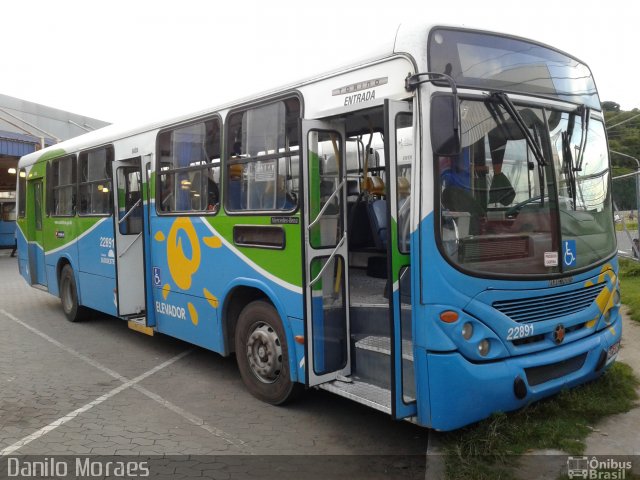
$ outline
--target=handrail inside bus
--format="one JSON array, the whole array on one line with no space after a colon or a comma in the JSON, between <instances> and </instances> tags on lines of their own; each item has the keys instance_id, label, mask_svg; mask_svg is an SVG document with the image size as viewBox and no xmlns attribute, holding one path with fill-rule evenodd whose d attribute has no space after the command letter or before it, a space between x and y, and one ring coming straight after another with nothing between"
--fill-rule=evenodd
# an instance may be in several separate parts
<instances>
[{"instance_id":1,"label":"handrail inside bus","mask_svg":"<svg viewBox=\"0 0 640 480\"><path fill-rule=\"evenodd\" d=\"M344 243L346 239L346 232L344 232L342 238L336 246L320 271L314 279L309 282L309 287L312 287L321 277L327 267L331 262L333 258L337 252Z\"/></svg>"},{"instance_id":2,"label":"handrail inside bus","mask_svg":"<svg viewBox=\"0 0 640 480\"><path fill-rule=\"evenodd\" d=\"M123 251L118 254L118 258L121 258L132 246L142 235L142 232L140 232L136 237Z\"/></svg>"},{"instance_id":3,"label":"handrail inside bus","mask_svg":"<svg viewBox=\"0 0 640 480\"><path fill-rule=\"evenodd\" d=\"M315 220L308 225L308 230L310 230L320 219L327 209L333 199L340 190L344 187L346 181L345 177L338 185L334 191L331 195L327 200L315 219Z\"/></svg>"},{"instance_id":4,"label":"handrail inside bus","mask_svg":"<svg viewBox=\"0 0 640 480\"><path fill-rule=\"evenodd\" d=\"M135 208L141 204L142 199L138 199L137 201L129 210L120 220L119 218L118 224L120 224L132 213Z\"/></svg>"}]
</instances>

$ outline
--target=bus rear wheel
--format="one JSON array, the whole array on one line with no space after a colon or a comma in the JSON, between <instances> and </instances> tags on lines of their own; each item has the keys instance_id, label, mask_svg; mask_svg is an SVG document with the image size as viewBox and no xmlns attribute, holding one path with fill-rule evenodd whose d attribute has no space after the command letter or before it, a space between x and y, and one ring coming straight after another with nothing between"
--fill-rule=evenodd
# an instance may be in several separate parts
<instances>
[{"instance_id":1,"label":"bus rear wheel","mask_svg":"<svg viewBox=\"0 0 640 480\"><path fill-rule=\"evenodd\" d=\"M246 306L241 312L236 325L235 343L236 359L243 381L252 395L261 400L274 405L280 405L291 399L299 392L301 385L293 383L290 376L288 352L286 337L279 315L275 309L270 303L263 301L254 301Z\"/></svg>"},{"instance_id":2,"label":"bus rear wheel","mask_svg":"<svg viewBox=\"0 0 640 480\"><path fill-rule=\"evenodd\" d=\"M69 321L74 322L82 321L86 314L86 309L78 304L78 298L75 278L72 267L69 265L65 265L61 271L59 285L60 297L64 313Z\"/></svg>"}]
</instances>

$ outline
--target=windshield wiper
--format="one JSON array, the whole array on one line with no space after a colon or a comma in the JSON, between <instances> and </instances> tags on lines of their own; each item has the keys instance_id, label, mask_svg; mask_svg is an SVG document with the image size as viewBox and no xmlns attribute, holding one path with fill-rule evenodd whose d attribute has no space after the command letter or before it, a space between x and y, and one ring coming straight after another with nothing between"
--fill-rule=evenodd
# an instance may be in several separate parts
<instances>
[{"instance_id":1,"label":"windshield wiper","mask_svg":"<svg viewBox=\"0 0 640 480\"><path fill-rule=\"evenodd\" d=\"M507 94L503 92L496 92L491 94L491 98L495 98L504 108L513 120L525 138L528 147L532 152L537 162L537 166L539 182L539 186L541 195L541 206L544 205L545 185L545 177L544 170L547 164L542 151L538 129L536 124L532 125L533 134L531 133L524 120Z\"/></svg>"},{"instance_id":2,"label":"windshield wiper","mask_svg":"<svg viewBox=\"0 0 640 480\"><path fill-rule=\"evenodd\" d=\"M576 170L574 166L573 156L571 150L570 137L571 139L573 124L568 130L562 132L561 136L562 138L563 165L563 169L567 176L569 194L572 201L573 210L576 210L576 178L575 174Z\"/></svg>"},{"instance_id":3,"label":"windshield wiper","mask_svg":"<svg viewBox=\"0 0 640 480\"><path fill-rule=\"evenodd\" d=\"M496 92L490 95L491 97L497 99L514 121L524 136L528 146L534 154L539 166L543 167L546 166L546 161L539 143L536 138L532 135L522 117L511 100L505 92Z\"/></svg>"},{"instance_id":4,"label":"windshield wiper","mask_svg":"<svg viewBox=\"0 0 640 480\"><path fill-rule=\"evenodd\" d=\"M584 152L586 148L587 138L590 118L591 116L591 107L581 106L578 110L581 116L581 125L582 133L576 165L573 171L581 171L584 157Z\"/></svg>"},{"instance_id":5,"label":"windshield wiper","mask_svg":"<svg viewBox=\"0 0 640 480\"><path fill-rule=\"evenodd\" d=\"M567 177L569 194L572 201L572 208L577 211L577 194L578 186L576 172L582 171L582 167L587 141L588 130L591 111L590 107L580 106L577 110L570 114L569 122L566 131L562 132L563 169ZM581 138L577 157L574 161L571 145L571 138L573 137L575 122L575 118L578 113L581 118Z\"/></svg>"}]
</instances>

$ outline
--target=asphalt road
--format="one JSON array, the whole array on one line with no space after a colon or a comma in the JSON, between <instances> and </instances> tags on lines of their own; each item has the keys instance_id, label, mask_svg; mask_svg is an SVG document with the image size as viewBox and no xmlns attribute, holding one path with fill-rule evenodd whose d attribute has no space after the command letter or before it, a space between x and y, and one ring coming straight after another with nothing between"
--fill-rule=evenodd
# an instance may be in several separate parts
<instances>
[{"instance_id":1,"label":"asphalt road","mask_svg":"<svg viewBox=\"0 0 640 480\"><path fill-rule=\"evenodd\" d=\"M335 468L344 473L351 471L349 478L358 478L365 464L370 466L367 478L375 478L376 468L387 479L391 473L408 473L406 462L393 456L416 456L424 461L429 430L404 422L398 422L374 410L320 390L310 390L294 403L283 407L275 407L258 401L246 391L241 381L234 357L227 358L163 335L149 337L128 329L124 321L97 313L85 322L74 324L66 321L58 298L28 286L17 271L17 260L0 251L0 426L0 459L25 455L64 456L90 455L207 456L234 456L221 468L215 467L207 478L235 478L229 466L239 469L254 458L288 459L279 463L291 463L292 454L300 461L312 454L323 470ZM276 478L287 478L282 469ZM176 479L176 470L168 469L172 477Z\"/></svg>"}]
</instances>

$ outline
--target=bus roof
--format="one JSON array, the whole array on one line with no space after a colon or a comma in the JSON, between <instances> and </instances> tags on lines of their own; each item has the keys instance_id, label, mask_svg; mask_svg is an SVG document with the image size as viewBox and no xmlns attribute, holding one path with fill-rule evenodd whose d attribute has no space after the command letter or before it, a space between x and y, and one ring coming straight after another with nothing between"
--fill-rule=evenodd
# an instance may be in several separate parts
<instances>
[{"instance_id":1,"label":"bus roof","mask_svg":"<svg viewBox=\"0 0 640 480\"><path fill-rule=\"evenodd\" d=\"M118 124L110 125L51 146L24 156L19 160L19 167L23 168L34 164L44 155L48 153L62 150L65 154L96 147L121 139L156 130L190 120L204 117L216 113L223 113L228 109L271 96L300 88L338 75L376 61L402 54L408 55L415 60L417 64L426 66L427 50L426 46L429 33L433 27L442 27L461 28L455 26L440 24L403 24L399 25L394 36L383 40L377 48L371 48L368 55L361 55L358 60L349 62L333 70L326 72L289 84L220 105L140 125ZM464 30L479 30L465 27ZM488 31L485 33L498 33Z\"/></svg>"},{"instance_id":2,"label":"bus roof","mask_svg":"<svg viewBox=\"0 0 640 480\"><path fill-rule=\"evenodd\" d=\"M404 50L396 51L397 39L401 37L409 37L416 41L415 36L416 32L422 32L424 42L431 25L419 25L409 26L399 25L394 36L386 39L377 47L369 48L368 55L360 55L358 60L349 62L333 70L326 72L286 85L210 108L140 125L118 124L110 125L51 146L24 156L20 159L19 167L23 168L34 164L46 153L62 150L66 153L71 153L109 143L116 140L140 134L183 122L192 119L202 117L227 110L233 107L271 96L281 92L287 92L331 77L348 70L357 68L371 62L389 57L397 53L411 53ZM406 39L402 43L406 47Z\"/></svg>"}]
</instances>

